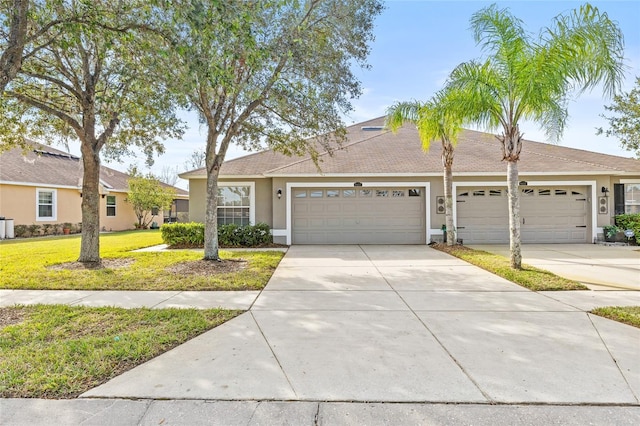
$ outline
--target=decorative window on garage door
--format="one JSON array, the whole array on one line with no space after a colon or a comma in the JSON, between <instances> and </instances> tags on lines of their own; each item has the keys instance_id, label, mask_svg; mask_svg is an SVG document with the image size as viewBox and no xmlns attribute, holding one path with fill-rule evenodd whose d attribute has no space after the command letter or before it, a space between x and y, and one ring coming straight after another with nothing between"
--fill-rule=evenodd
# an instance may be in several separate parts
<instances>
[{"instance_id":1,"label":"decorative window on garage door","mask_svg":"<svg viewBox=\"0 0 640 426\"><path fill-rule=\"evenodd\" d=\"M250 225L250 196L251 186L222 186L218 188L217 213L218 217L217 220L219 225L234 223L240 226Z\"/></svg>"}]
</instances>

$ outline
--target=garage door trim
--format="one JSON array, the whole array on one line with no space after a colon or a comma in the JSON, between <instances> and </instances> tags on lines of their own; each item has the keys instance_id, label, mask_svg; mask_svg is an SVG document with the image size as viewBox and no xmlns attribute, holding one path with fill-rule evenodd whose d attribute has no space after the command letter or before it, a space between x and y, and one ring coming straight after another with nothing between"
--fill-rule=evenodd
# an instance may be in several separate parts
<instances>
[{"instance_id":1,"label":"garage door trim","mask_svg":"<svg viewBox=\"0 0 640 426\"><path fill-rule=\"evenodd\" d=\"M588 200L591 206L591 230L592 234L590 240L593 241L597 236L598 229L597 226L597 219L598 215L597 208L597 204L595 201L597 196L596 192L597 184L595 180L590 180L588 181L527 181L527 186L551 186L587 186L590 190L590 196ZM471 181L467 182L461 181L453 182L453 214L454 226L457 227L457 219L456 196L458 187L485 187L498 186L507 187L507 181Z\"/></svg>"},{"instance_id":2,"label":"garage door trim","mask_svg":"<svg viewBox=\"0 0 640 426\"><path fill-rule=\"evenodd\" d=\"M292 224L292 194L294 188L316 188L355 187L356 182L352 181L346 182L326 182L317 181L313 182L286 182L286 245L292 245L292 233L293 229ZM430 240L430 182L416 182L394 181L392 182L363 182L356 187L411 187L424 188L425 194L424 198L425 202L425 240L428 244Z\"/></svg>"}]
</instances>

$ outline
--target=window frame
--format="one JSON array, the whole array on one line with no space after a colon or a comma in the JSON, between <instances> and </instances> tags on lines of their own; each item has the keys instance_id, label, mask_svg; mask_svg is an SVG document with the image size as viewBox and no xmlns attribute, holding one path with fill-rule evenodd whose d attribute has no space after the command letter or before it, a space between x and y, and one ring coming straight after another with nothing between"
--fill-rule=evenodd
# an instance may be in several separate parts
<instances>
[{"instance_id":1,"label":"window frame","mask_svg":"<svg viewBox=\"0 0 640 426\"><path fill-rule=\"evenodd\" d=\"M255 181L231 181L227 182L218 182L218 188L233 187L249 187L249 224L254 226L256 222L255 217ZM238 208L238 206L234 207L230 206L218 206L218 197L216 200L216 209L223 208ZM239 206L240 207L248 207L246 206Z\"/></svg>"},{"instance_id":2,"label":"window frame","mask_svg":"<svg viewBox=\"0 0 640 426\"><path fill-rule=\"evenodd\" d=\"M35 199L35 207L36 221L57 221L57 189L51 188L36 188ZM52 216L40 216L40 205L41 207L40 198L40 193L52 193L52 201L51 205L52 209ZM47 204L41 204L44 205L49 205Z\"/></svg>"},{"instance_id":3,"label":"window frame","mask_svg":"<svg viewBox=\"0 0 640 426\"><path fill-rule=\"evenodd\" d=\"M106 195L105 197L106 213L106 217L116 217L117 213L117 197L114 195ZM113 205L109 205L109 200L112 196L113 200ZM113 207L113 213L111 216L109 213L109 209Z\"/></svg>"},{"instance_id":4,"label":"window frame","mask_svg":"<svg viewBox=\"0 0 640 426\"><path fill-rule=\"evenodd\" d=\"M627 197L628 193L627 186L633 186L638 188L636 192L636 190L628 191L634 194L634 198L637 191L640 196L640 182L620 182L623 184L624 206L624 214L635 214L640 212L640 200L633 199L628 201Z\"/></svg>"}]
</instances>

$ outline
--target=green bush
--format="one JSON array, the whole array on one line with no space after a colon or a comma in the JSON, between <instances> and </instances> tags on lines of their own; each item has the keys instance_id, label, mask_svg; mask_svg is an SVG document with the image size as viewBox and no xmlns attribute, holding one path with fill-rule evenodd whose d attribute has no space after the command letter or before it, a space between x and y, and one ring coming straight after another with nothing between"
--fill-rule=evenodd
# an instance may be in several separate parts
<instances>
[{"instance_id":1,"label":"green bush","mask_svg":"<svg viewBox=\"0 0 640 426\"><path fill-rule=\"evenodd\" d=\"M255 225L241 226L234 224L218 225L218 241L220 246L227 247L254 247L266 245L272 243L272 237L269 226L264 223L259 223ZM204 246L204 223L179 223L167 224L160 226L163 242L171 246Z\"/></svg>"},{"instance_id":2,"label":"green bush","mask_svg":"<svg viewBox=\"0 0 640 426\"><path fill-rule=\"evenodd\" d=\"M635 234L635 238L636 242L640 241L640 214L623 214L615 216L615 222L618 227L622 231L629 229L633 230Z\"/></svg>"},{"instance_id":3,"label":"green bush","mask_svg":"<svg viewBox=\"0 0 640 426\"><path fill-rule=\"evenodd\" d=\"M165 224L160 227L163 242L171 246L190 245L204 246L204 224L192 222L190 223L179 223Z\"/></svg>"}]
</instances>

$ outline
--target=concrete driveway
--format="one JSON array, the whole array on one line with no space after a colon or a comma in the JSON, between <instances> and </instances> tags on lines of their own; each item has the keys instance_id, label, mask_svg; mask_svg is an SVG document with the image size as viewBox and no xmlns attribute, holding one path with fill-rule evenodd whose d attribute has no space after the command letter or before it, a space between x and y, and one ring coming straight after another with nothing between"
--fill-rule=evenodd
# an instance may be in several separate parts
<instances>
[{"instance_id":1,"label":"concrete driveway","mask_svg":"<svg viewBox=\"0 0 640 426\"><path fill-rule=\"evenodd\" d=\"M634 290L640 290L640 246L609 246L590 244L524 244L522 248L523 262L550 271L557 275L583 283L593 290L617 290L621 289ZM471 248L482 250L506 256L510 254L508 245L470 245Z\"/></svg>"},{"instance_id":2,"label":"concrete driveway","mask_svg":"<svg viewBox=\"0 0 640 426\"><path fill-rule=\"evenodd\" d=\"M427 246L291 246L268 285L248 312L88 392L83 397L175 399L481 403L602 404L640 405L640 330L591 315L576 306L525 289ZM620 298L640 305L640 292L615 292Z\"/></svg>"}]
</instances>

